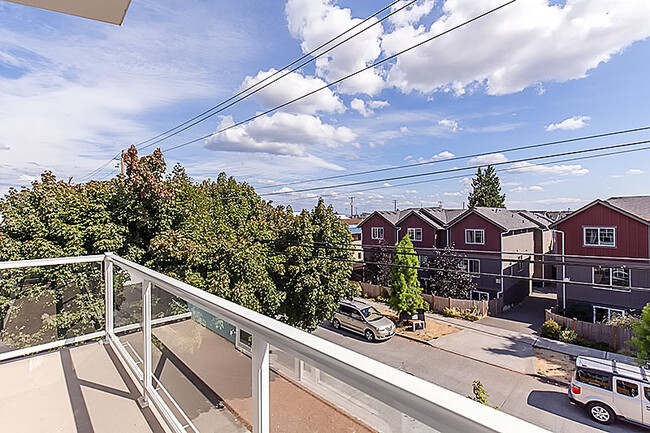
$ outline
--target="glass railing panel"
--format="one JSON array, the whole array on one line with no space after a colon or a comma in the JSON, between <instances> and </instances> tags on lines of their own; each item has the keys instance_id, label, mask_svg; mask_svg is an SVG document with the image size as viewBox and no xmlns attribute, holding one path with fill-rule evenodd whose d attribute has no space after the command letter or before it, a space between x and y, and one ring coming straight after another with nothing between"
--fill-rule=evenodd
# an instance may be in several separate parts
<instances>
[{"instance_id":1,"label":"glass railing panel","mask_svg":"<svg viewBox=\"0 0 650 433\"><path fill-rule=\"evenodd\" d=\"M43 266L4 270L0 271L0 352L7 352L19 349L23 349L70 338L84 336L104 329L104 287L101 263L79 263L73 264Z\"/></svg>"},{"instance_id":2,"label":"glass railing panel","mask_svg":"<svg viewBox=\"0 0 650 433\"><path fill-rule=\"evenodd\" d=\"M125 354L130 358L131 365L142 371L143 357L144 337L142 331L142 292L143 280L142 276L134 272L130 272L114 264L113 269L113 303L114 329L119 342L125 350Z\"/></svg>"},{"instance_id":3,"label":"glass railing panel","mask_svg":"<svg viewBox=\"0 0 650 433\"><path fill-rule=\"evenodd\" d=\"M433 433L438 431L425 425L382 402L374 396L370 395L347 384L343 381L280 349L272 346L270 356L271 373L270 380L270 395L271 431L276 433L297 431L301 426L304 431L317 431L321 433L349 432L364 433L378 432L385 433Z\"/></svg>"},{"instance_id":4,"label":"glass railing panel","mask_svg":"<svg viewBox=\"0 0 650 433\"><path fill-rule=\"evenodd\" d=\"M152 360L153 384L160 396L187 431L206 432L242 433L250 431L252 407L251 366L247 336L235 326L155 286L152 290L152 314L154 318L152 329Z\"/></svg>"}]
</instances>

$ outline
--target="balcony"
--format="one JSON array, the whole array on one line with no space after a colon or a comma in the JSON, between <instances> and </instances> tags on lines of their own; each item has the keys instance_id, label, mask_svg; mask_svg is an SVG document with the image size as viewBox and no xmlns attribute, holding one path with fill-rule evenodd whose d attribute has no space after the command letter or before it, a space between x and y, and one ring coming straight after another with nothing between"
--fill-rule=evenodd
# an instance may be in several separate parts
<instances>
[{"instance_id":1,"label":"balcony","mask_svg":"<svg viewBox=\"0 0 650 433\"><path fill-rule=\"evenodd\" d=\"M0 335L0 424L3 431L56 431L249 432L259 433L308 431L329 432L539 432L544 430L413 376L107 252L105 255L7 262L0 262L0 287L11 296L0 304L3 319Z\"/></svg>"}]
</instances>

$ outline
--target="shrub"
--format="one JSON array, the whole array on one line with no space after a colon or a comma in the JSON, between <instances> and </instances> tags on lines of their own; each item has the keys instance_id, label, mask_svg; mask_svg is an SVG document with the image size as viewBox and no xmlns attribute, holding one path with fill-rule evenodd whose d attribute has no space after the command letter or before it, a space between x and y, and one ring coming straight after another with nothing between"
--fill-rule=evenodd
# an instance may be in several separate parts
<instances>
[{"instance_id":1,"label":"shrub","mask_svg":"<svg viewBox=\"0 0 650 433\"><path fill-rule=\"evenodd\" d=\"M477 309L475 308L471 310L467 309L465 310L461 310L461 317L466 320L471 321L476 321L480 319L481 317Z\"/></svg>"},{"instance_id":2,"label":"shrub","mask_svg":"<svg viewBox=\"0 0 650 433\"><path fill-rule=\"evenodd\" d=\"M461 316L461 310L455 307L450 307L452 308L445 307L443 310L443 315L449 317L457 318Z\"/></svg>"},{"instance_id":3,"label":"shrub","mask_svg":"<svg viewBox=\"0 0 650 433\"><path fill-rule=\"evenodd\" d=\"M484 388L482 383L479 379L472 382L473 396L468 396L470 399L498 410L498 406L491 406L488 400L489 396L488 392Z\"/></svg>"},{"instance_id":4,"label":"shrub","mask_svg":"<svg viewBox=\"0 0 650 433\"><path fill-rule=\"evenodd\" d=\"M556 322L551 319L543 323L541 329L541 335L544 337L557 340L560 335L561 329L560 325Z\"/></svg>"},{"instance_id":5,"label":"shrub","mask_svg":"<svg viewBox=\"0 0 650 433\"><path fill-rule=\"evenodd\" d=\"M571 330L563 330L559 332L559 337L558 339L563 342L574 344L578 341L578 337L575 331Z\"/></svg>"},{"instance_id":6,"label":"shrub","mask_svg":"<svg viewBox=\"0 0 650 433\"><path fill-rule=\"evenodd\" d=\"M632 315L622 316L616 315L610 319L603 322L605 325L615 326L628 329L633 329L634 325L640 322L641 318L637 316Z\"/></svg>"}]
</instances>

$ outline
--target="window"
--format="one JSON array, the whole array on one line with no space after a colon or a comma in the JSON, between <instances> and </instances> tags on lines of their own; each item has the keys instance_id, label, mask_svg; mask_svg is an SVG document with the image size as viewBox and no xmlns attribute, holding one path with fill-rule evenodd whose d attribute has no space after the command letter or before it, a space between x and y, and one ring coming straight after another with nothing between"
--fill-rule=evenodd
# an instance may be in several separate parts
<instances>
[{"instance_id":1,"label":"window","mask_svg":"<svg viewBox=\"0 0 650 433\"><path fill-rule=\"evenodd\" d=\"M408 228L407 230L407 234L410 240L415 241L422 241L422 229L420 228Z\"/></svg>"},{"instance_id":2,"label":"window","mask_svg":"<svg viewBox=\"0 0 650 433\"><path fill-rule=\"evenodd\" d=\"M485 244L484 237L484 229L465 229L465 240L467 244Z\"/></svg>"},{"instance_id":3,"label":"window","mask_svg":"<svg viewBox=\"0 0 650 433\"><path fill-rule=\"evenodd\" d=\"M462 266L461 264L462 269L470 273L475 274L479 274L480 272L480 260L478 259L463 259L462 262Z\"/></svg>"},{"instance_id":4,"label":"window","mask_svg":"<svg viewBox=\"0 0 650 433\"><path fill-rule=\"evenodd\" d=\"M523 256L520 255L518 258L518 264L517 262L518 272L522 272L524 267L524 261Z\"/></svg>"},{"instance_id":5,"label":"window","mask_svg":"<svg viewBox=\"0 0 650 433\"><path fill-rule=\"evenodd\" d=\"M646 399L646 400L650 401L650 388L648 387L644 387L644 395Z\"/></svg>"},{"instance_id":6,"label":"window","mask_svg":"<svg viewBox=\"0 0 650 433\"><path fill-rule=\"evenodd\" d=\"M625 311L620 309L598 306L594 306L593 311L594 323L604 323L618 316L618 317L625 316Z\"/></svg>"},{"instance_id":7,"label":"window","mask_svg":"<svg viewBox=\"0 0 650 433\"><path fill-rule=\"evenodd\" d=\"M472 292L472 300L483 301L489 301L489 294L490 293L482 291L474 290Z\"/></svg>"},{"instance_id":8,"label":"window","mask_svg":"<svg viewBox=\"0 0 650 433\"><path fill-rule=\"evenodd\" d=\"M611 286L613 289L618 288L627 289L631 287L630 269L622 267L618 268L602 267L594 267L592 274L592 283L595 284L607 286Z\"/></svg>"},{"instance_id":9,"label":"window","mask_svg":"<svg viewBox=\"0 0 650 433\"><path fill-rule=\"evenodd\" d=\"M346 306L340 305L338 311L342 314L349 316L351 316L356 310L353 309L353 308Z\"/></svg>"},{"instance_id":10,"label":"window","mask_svg":"<svg viewBox=\"0 0 650 433\"><path fill-rule=\"evenodd\" d=\"M615 227L584 227L583 237L584 241L583 244L586 246L615 246Z\"/></svg>"},{"instance_id":11,"label":"window","mask_svg":"<svg viewBox=\"0 0 650 433\"><path fill-rule=\"evenodd\" d=\"M576 375L576 380L582 383L605 389L611 390L610 381L611 377L605 374L599 373L594 372L581 369L578 369Z\"/></svg>"},{"instance_id":12,"label":"window","mask_svg":"<svg viewBox=\"0 0 650 433\"><path fill-rule=\"evenodd\" d=\"M639 390L637 384L619 379L616 379L616 391L618 394L634 398L639 395Z\"/></svg>"},{"instance_id":13,"label":"window","mask_svg":"<svg viewBox=\"0 0 650 433\"><path fill-rule=\"evenodd\" d=\"M382 227L372 227L372 231L371 236L372 239L384 239L384 228Z\"/></svg>"}]
</instances>

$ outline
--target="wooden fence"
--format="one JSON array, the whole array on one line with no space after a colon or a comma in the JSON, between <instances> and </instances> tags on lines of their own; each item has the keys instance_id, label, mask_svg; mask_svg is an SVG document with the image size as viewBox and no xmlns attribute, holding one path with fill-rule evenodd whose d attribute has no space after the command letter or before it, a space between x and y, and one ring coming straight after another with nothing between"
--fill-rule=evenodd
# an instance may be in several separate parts
<instances>
[{"instance_id":1,"label":"wooden fence","mask_svg":"<svg viewBox=\"0 0 650 433\"><path fill-rule=\"evenodd\" d=\"M503 299L493 299L489 301L477 301L436 296L428 294L421 294L422 297L430 306L431 311L438 312L442 312L445 308L476 309L481 316L494 315L500 313L503 309ZM362 292L366 296L374 298L381 295L385 289L390 295L391 288L372 284L358 282Z\"/></svg>"},{"instance_id":2,"label":"wooden fence","mask_svg":"<svg viewBox=\"0 0 650 433\"><path fill-rule=\"evenodd\" d=\"M632 330L615 326L582 321L570 318L557 314L550 310L546 310L545 317L546 320L553 320L560 325L567 329L574 330L578 336L594 342L600 342L608 344L618 350L622 348L629 348L627 343L632 337Z\"/></svg>"}]
</instances>

